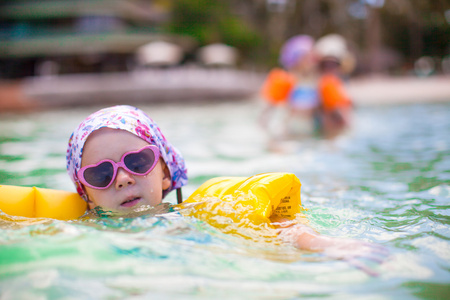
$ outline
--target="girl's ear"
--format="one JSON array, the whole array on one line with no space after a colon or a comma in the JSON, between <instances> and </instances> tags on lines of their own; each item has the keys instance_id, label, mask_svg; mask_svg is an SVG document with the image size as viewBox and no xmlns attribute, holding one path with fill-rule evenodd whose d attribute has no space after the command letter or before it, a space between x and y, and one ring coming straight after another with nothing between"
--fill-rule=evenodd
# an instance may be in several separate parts
<instances>
[{"instance_id":1,"label":"girl's ear","mask_svg":"<svg viewBox=\"0 0 450 300\"><path fill-rule=\"evenodd\" d=\"M89 209L93 209L95 207L95 203L91 200L90 200L86 190L83 184L82 187L82 188L85 194L84 195L83 199L87 202Z\"/></svg>"},{"instance_id":2,"label":"girl's ear","mask_svg":"<svg viewBox=\"0 0 450 300\"><path fill-rule=\"evenodd\" d=\"M162 186L163 190L166 190L170 188L171 184L171 179L170 172L165 162L162 162L163 174Z\"/></svg>"}]
</instances>

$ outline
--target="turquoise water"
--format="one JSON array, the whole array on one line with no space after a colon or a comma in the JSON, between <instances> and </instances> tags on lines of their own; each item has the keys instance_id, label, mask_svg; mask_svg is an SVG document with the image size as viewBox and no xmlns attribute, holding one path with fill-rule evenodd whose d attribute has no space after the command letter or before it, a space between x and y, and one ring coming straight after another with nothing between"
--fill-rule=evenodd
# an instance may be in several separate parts
<instances>
[{"instance_id":1,"label":"turquoise water","mask_svg":"<svg viewBox=\"0 0 450 300\"><path fill-rule=\"evenodd\" d=\"M164 106L139 106L158 122L167 138L181 150L187 161L191 183L182 191L186 197L205 180L215 176L249 176L264 172L280 171L296 173L302 183L302 203L306 207L311 226L323 234L338 237L349 237L384 245L391 253L382 264L362 261L379 276L371 276L344 261L331 259L319 254L300 253L288 245L279 246L255 242L225 234L195 219L160 217L157 212L135 218L106 218L67 222L43 219L10 218L2 213L0 220L0 299L7 299L283 299L310 298L339 299L447 299L450 292L450 104L438 104L359 108L355 116L355 125L352 131L334 141L326 141L314 138L272 143L257 124L259 104L251 102ZM0 184L31 185L74 191L66 173L64 158L67 138L75 125L96 108L87 108L34 113L26 115L0 114ZM172 194L167 201L176 203Z\"/></svg>"}]
</instances>

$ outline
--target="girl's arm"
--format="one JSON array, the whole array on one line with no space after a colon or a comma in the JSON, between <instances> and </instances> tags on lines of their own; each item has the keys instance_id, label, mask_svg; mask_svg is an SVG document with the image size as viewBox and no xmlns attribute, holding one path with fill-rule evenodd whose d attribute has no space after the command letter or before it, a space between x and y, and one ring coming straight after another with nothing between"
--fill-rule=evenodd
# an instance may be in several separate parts
<instances>
[{"instance_id":1,"label":"girl's arm","mask_svg":"<svg viewBox=\"0 0 450 300\"><path fill-rule=\"evenodd\" d=\"M298 249L315 252L321 252L330 258L341 259L348 261L353 265L363 270L371 275L370 270L365 265L361 263L361 260L369 260L380 264L384 260L388 253L387 249L383 246L363 241L347 238L340 238L321 235L308 226L286 219L275 217L271 217L272 224L278 231L279 236L282 240L291 244Z\"/></svg>"}]
</instances>

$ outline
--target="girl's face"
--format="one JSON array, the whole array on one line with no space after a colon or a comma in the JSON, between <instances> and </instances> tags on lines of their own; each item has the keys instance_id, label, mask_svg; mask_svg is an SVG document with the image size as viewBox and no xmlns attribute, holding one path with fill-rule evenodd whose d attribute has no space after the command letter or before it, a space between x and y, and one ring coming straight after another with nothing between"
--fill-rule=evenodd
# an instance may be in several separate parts
<instances>
[{"instance_id":1,"label":"girl's face","mask_svg":"<svg viewBox=\"0 0 450 300\"><path fill-rule=\"evenodd\" d=\"M304 54L302 58L298 61L294 68L297 71L306 73L314 71L315 67L316 67L317 61L316 54L312 51L307 52L309 53Z\"/></svg>"},{"instance_id":2,"label":"girl's face","mask_svg":"<svg viewBox=\"0 0 450 300\"><path fill-rule=\"evenodd\" d=\"M92 208L99 206L103 209L122 212L128 212L133 210L137 205L146 205L155 206L161 203L163 190L168 189L171 183L170 173L164 161L161 158L152 171L145 176L134 175L121 168L118 169L116 177L111 185L106 189L96 189L85 186L85 191L89 198L89 207ZM82 157L81 167L88 165L95 164L104 159L108 159L119 162L125 152L138 150L150 144L129 132L123 130L107 128L102 128L92 133L87 140L84 146Z\"/></svg>"}]
</instances>

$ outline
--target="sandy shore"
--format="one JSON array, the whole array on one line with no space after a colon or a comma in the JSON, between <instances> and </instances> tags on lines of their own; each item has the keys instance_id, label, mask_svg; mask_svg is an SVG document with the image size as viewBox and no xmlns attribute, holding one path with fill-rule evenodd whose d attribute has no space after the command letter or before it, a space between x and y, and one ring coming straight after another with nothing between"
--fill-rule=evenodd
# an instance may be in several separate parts
<instances>
[{"instance_id":1,"label":"sandy shore","mask_svg":"<svg viewBox=\"0 0 450 300\"><path fill-rule=\"evenodd\" d=\"M447 102L450 102L450 76L436 76L427 78L411 77L372 77L352 79L347 86L349 93L356 105L383 105L409 103Z\"/></svg>"},{"instance_id":2,"label":"sandy shore","mask_svg":"<svg viewBox=\"0 0 450 300\"><path fill-rule=\"evenodd\" d=\"M395 104L418 103L450 102L450 76L436 76L424 78L414 77L387 77L374 76L362 78L352 78L347 84L348 92L356 105L390 105ZM75 101L71 98L78 99L83 95L84 85L78 86L76 83L66 82L66 86L70 87L70 93L62 91L59 96L54 93L64 85L60 84L57 89L54 84L39 84L39 82L23 80L16 82L0 82L0 112L15 111L27 111L49 107L47 103L54 98L51 103L51 107L60 107L70 105L83 105L93 101L102 100L101 94L105 99L107 92L104 96L101 91L97 93L97 99L88 95L89 102L83 101ZM144 95L138 95L140 99L150 100L151 96L157 97L157 91L145 84L143 89L140 85L139 89L132 86L127 86L126 98L131 101L135 93L144 93ZM253 81L252 85L249 89L254 89L254 94L258 96L260 84ZM176 95L176 89L172 90L168 85L164 91L172 91L172 95ZM171 102L171 99L164 99L164 102ZM250 90L245 93L251 94ZM72 99L70 102L66 99Z\"/></svg>"}]
</instances>

